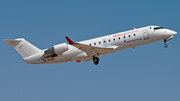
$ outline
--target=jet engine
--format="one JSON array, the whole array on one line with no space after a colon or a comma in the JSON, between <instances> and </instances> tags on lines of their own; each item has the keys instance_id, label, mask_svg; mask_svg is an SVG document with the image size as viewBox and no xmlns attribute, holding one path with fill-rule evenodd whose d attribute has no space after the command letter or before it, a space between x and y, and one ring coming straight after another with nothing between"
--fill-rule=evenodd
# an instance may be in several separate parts
<instances>
[{"instance_id":1,"label":"jet engine","mask_svg":"<svg viewBox=\"0 0 180 101\"><path fill-rule=\"evenodd\" d=\"M68 50L68 46L67 43L63 43L61 44L55 45L51 48L50 48L44 52L46 53L44 54L60 54Z\"/></svg>"}]
</instances>

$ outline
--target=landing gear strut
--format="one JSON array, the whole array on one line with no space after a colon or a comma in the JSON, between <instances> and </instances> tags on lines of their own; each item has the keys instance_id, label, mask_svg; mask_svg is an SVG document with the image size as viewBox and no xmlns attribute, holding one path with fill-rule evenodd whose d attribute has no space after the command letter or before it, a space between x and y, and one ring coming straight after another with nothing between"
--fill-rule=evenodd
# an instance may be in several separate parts
<instances>
[{"instance_id":1,"label":"landing gear strut","mask_svg":"<svg viewBox=\"0 0 180 101\"><path fill-rule=\"evenodd\" d=\"M97 57L93 57L93 61L96 66L98 64L100 59Z\"/></svg>"},{"instance_id":2,"label":"landing gear strut","mask_svg":"<svg viewBox=\"0 0 180 101\"><path fill-rule=\"evenodd\" d=\"M169 46L166 44L167 40L165 38L164 40L164 44L165 42L164 47L167 48Z\"/></svg>"}]
</instances>

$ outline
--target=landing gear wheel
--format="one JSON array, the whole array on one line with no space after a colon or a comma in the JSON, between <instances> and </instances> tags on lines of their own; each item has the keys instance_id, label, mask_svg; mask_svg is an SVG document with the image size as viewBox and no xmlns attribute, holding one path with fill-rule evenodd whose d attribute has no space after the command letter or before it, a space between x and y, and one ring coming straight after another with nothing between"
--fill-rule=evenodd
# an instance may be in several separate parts
<instances>
[{"instance_id":1,"label":"landing gear wheel","mask_svg":"<svg viewBox=\"0 0 180 101\"><path fill-rule=\"evenodd\" d=\"M166 44L167 40L165 39L164 38L164 43L165 43L164 47L167 48L169 46Z\"/></svg>"},{"instance_id":2,"label":"landing gear wheel","mask_svg":"<svg viewBox=\"0 0 180 101\"><path fill-rule=\"evenodd\" d=\"M97 57L93 57L93 61L96 66L99 62L99 58Z\"/></svg>"}]
</instances>

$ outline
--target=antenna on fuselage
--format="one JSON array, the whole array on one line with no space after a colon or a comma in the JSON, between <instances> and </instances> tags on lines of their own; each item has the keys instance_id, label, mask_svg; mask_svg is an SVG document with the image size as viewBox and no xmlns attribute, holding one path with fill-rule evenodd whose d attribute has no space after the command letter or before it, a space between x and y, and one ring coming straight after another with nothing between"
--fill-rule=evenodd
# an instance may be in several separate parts
<instances>
[{"instance_id":1,"label":"antenna on fuselage","mask_svg":"<svg viewBox=\"0 0 180 101\"><path fill-rule=\"evenodd\" d=\"M137 28L133 27L135 31L135 29Z\"/></svg>"}]
</instances>

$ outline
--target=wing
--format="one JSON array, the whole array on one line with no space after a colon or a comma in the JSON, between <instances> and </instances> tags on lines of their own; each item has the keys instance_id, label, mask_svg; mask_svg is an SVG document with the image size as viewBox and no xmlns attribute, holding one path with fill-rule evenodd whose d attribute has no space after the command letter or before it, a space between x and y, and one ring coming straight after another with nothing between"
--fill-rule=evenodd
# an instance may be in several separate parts
<instances>
[{"instance_id":1,"label":"wing","mask_svg":"<svg viewBox=\"0 0 180 101\"><path fill-rule=\"evenodd\" d=\"M80 43L74 43L71 39L70 40L67 36L65 37L69 44L77 48L82 51L86 52L87 55L91 57L97 55L101 55L110 53L116 48L118 47L106 48L104 48L92 46L87 45Z\"/></svg>"}]
</instances>

